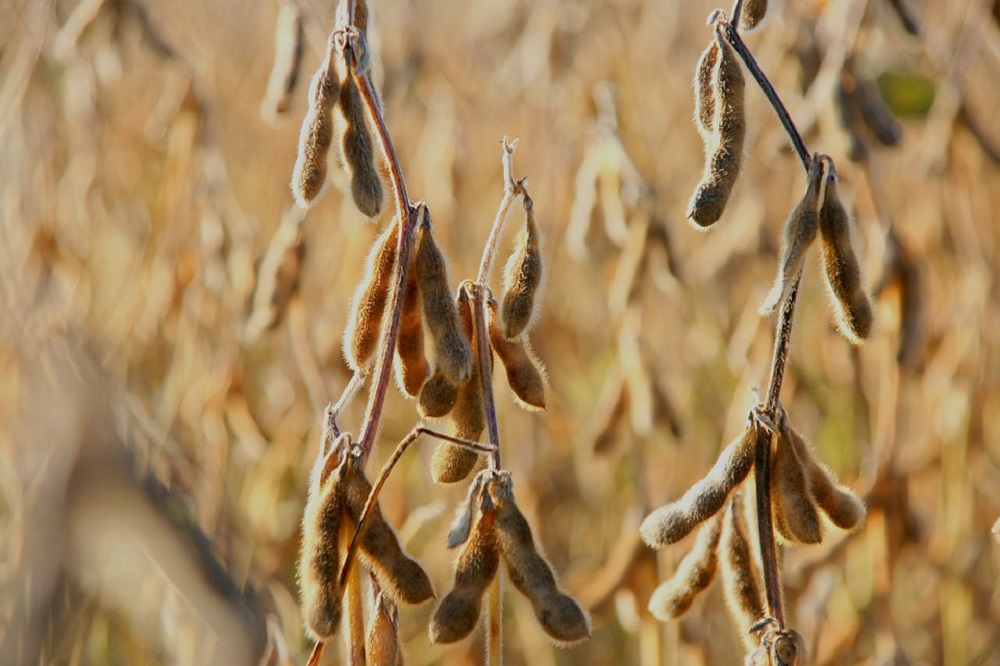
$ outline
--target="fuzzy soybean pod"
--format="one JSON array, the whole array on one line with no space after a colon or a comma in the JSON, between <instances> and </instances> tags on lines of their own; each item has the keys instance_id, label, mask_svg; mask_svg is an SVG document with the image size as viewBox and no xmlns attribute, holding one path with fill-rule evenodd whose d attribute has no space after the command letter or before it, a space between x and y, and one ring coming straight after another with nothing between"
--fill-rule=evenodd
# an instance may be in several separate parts
<instances>
[{"instance_id":1,"label":"fuzzy soybean pod","mask_svg":"<svg viewBox=\"0 0 1000 666\"><path fill-rule=\"evenodd\" d=\"M377 217L383 206L383 188L381 178L375 163L376 156L373 140L366 121L364 103L356 81L351 73L345 72L336 106L335 125L337 130L342 164L350 180L352 197L359 211L370 218Z\"/></svg>"},{"instance_id":2,"label":"fuzzy soybean pod","mask_svg":"<svg viewBox=\"0 0 1000 666\"><path fill-rule=\"evenodd\" d=\"M346 360L353 370L360 371L367 367L379 343L398 249L397 244L399 226L394 219L388 227L375 241L366 260L362 281L356 290L345 330L343 347Z\"/></svg>"},{"instance_id":3,"label":"fuzzy soybean pod","mask_svg":"<svg viewBox=\"0 0 1000 666\"><path fill-rule=\"evenodd\" d=\"M559 590L551 566L536 549L530 526L516 504L513 493L512 481L508 472L501 472L490 482L489 491L497 505L496 526L499 546L507 566L509 577L513 585L530 600L539 623L548 636L559 644L570 644L589 638L591 630L589 618L576 601Z\"/></svg>"},{"instance_id":4,"label":"fuzzy soybean pod","mask_svg":"<svg viewBox=\"0 0 1000 666\"><path fill-rule=\"evenodd\" d=\"M410 604L419 604L433 597L434 592L429 578L420 565L404 552L393 529L384 518L376 502L359 537L359 554L364 563L375 576L384 591L394 599ZM346 462L347 468L345 476L345 507L350 518L356 525L359 521L372 488L364 473L360 454L352 451Z\"/></svg>"},{"instance_id":5,"label":"fuzzy soybean pod","mask_svg":"<svg viewBox=\"0 0 1000 666\"><path fill-rule=\"evenodd\" d=\"M458 387L456 400L450 412L452 422L451 435L469 441L478 441L486 426L479 366L478 362L471 364L471 375L468 380ZM476 465L480 455L475 451L460 447L444 441L438 445L432 457L431 466L432 478L437 483L455 483L466 478ZM472 302L466 289L460 289L458 296L458 314L463 326L463 330L468 333L471 340L471 358L478 358L478 342L472 324Z\"/></svg>"},{"instance_id":6,"label":"fuzzy soybean pod","mask_svg":"<svg viewBox=\"0 0 1000 666\"><path fill-rule=\"evenodd\" d=\"M644 541L653 548L660 548L678 541L688 535L695 527L713 516L721 509L732 490L745 479L753 465L757 428L750 424L740 436L728 445L708 474L694 485L678 500L659 508L646 517L640 527L640 532Z\"/></svg>"},{"instance_id":7,"label":"fuzzy soybean pod","mask_svg":"<svg viewBox=\"0 0 1000 666\"><path fill-rule=\"evenodd\" d=\"M247 336L251 339L257 338L265 331L274 328L280 321L292 297L297 290L306 250L299 219L290 213L285 216L261 263L253 298L252 310L246 326Z\"/></svg>"},{"instance_id":8,"label":"fuzzy soybean pod","mask_svg":"<svg viewBox=\"0 0 1000 666\"><path fill-rule=\"evenodd\" d=\"M333 39L328 42L325 60L313 76L309 88L309 107L301 127L297 157L292 174L291 187L298 205L307 209L322 193L326 185L328 157L333 138L334 129L333 110L341 94L337 70L332 61L337 57Z\"/></svg>"},{"instance_id":9,"label":"fuzzy soybean pod","mask_svg":"<svg viewBox=\"0 0 1000 666\"><path fill-rule=\"evenodd\" d=\"M384 592L380 592L374 600L370 619L365 638L365 650L367 662L375 666L397 666L403 663L398 636L398 610Z\"/></svg>"},{"instance_id":10,"label":"fuzzy soybean pod","mask_svg":"<svg viewBox=\"0 0 1000 666\"><path fill-rule=\"evenodd\" d=\"M417 232L416 245L415 270L422 302L424 319L435 350L435 366L448 380L457 385L469 379L472 368L472 355L469 342L461 327L456 305L449 284L447 262L433 239L431 217L426 207L421 207L422 219Z\"/></svg>"},{"instance_id":11,"label":"fuzzy soybean pod","mask_svg":"<svg viewBox=\"0 0 1000 666\"><path fill-rule=\"evenodd\" d=\"M806 256L806 252L816 238L819 228L819 218L820 198L822 189L823 163L818 156L814 156L810 165L807 182L807 189L801 200L788 217L785 223L779 269L774 285L758 309L761 315L770 314L779 303L783 302L795 279L801 270Z\"/></svg>"},{"instance_id":12,"label":"fuzzy soybean pod","mask_svg":"<svg viewBox=\"0 0 1000 666\"><path fill-rule=\"evenodd\" d=\"M789 428L789 438L799 461L801 462L809 481L812 496L816 504L836 527L845 530L854 530L864 521L866 514L864 503L851 489L839 483L835 475L815 460L812 452L799 434L793 429Z\"/></svg>"},{"instance_id":13,"label":"fuzzy soybean pod","mask_svg":"<svg viewBox=\"0 0 1000 666\"><path fill-rule=\"evenodd\" d=\"M765 18L768 7L768 0L746 0L743 5L740 20L740 30L749 31L755 29Z\"/></svg>"},{"instance_id":14,"label":"fuzzy soybean pod","mask_svg":"<svg viewBox=\"0 0 1000 666\"><path fill-rule=\"evenodd\" d=\"M429 374L429 366L424 353L424 339L420 292L415 269L415 257L412 253L403 298L394 363L395 377L400 390L410 397L418 397Z\"/></svg>"},{"instance_id":15,"label":"fuzzy soybean pod","mask_svg":"<svg viewBox=\"0 0 1000 666\"><path fill-rule=\"evenodd\" d=\"M302 521L302 538L298 572L303 620L309 634L315 641L326 641L336 633L342 612L341 595L338 580L342 551L340 539L344 502L343 465L331 470L347 440L345 434L336 444L328 440L325 432L324 443L313 469L307 502Z\"/></svg>"},{"instance_id":16,"label":"fuzzy soybean pod","mask_svg":"<svg viewBox=\"0 0 1000 666\"><path fill-rule=\"evenodd\" d=\"M845 337L854 344L861 344L870 334L874 319L873 310L868 297L862 287L862 278L859 263L853 247L851 232L852 221L838 194L838 176L832 162L828 160L824 200L820 212L820 233L822 245L822 254L828 288L833 300L838 328Z\"/></svg>"},{"instance_id":17,"label":"fuzzy soybean pod","mask_svg":"<svg viewBox=\"0 0 1000 666\"><path fill-rule=\"evenodd\" d=\"M499 358L505 370L508 382L518 404L529 411L533 411L545 408L545 385L544 372L525 335L511 341L503 336L498 318L496 302L491 300L489 304L489 334L491 347Z\"/></svg>"},{"instance_id":18,"label":"fuzzy soybean pod","mask_svg":"<svg viewBox=\"0 0 1000 666\"><path fill-rule=\"evenodd\" d=\"M449 380L440 370L436 369L429 379L423 384L418 397L418 411L424 418L432 418L443 417L450 413L454 406L458 395L458 386Z\"/></svg>"},{"instance_id":19,"label":"fuzzy soybean pod","mask_svg":"<svg viewBox=\"0 0 1000 666\"><path fill-rule=\"evenodd\" d=\"M714 579L718 569L718 548L722 527L723 514L718 514L703 524L699 531L694 547L683 558L671 578L660 585L654 592L649 602L648 609L657 619L664 621L680 617L688 611L697 596L709 586Z\"/></svg>"},{"instance_id":20,"label":"fuzzy soybean pod","mask_svg":"<svg viewBox=\"0 0 1000 666\"><path fill-rule=\"evenodd\" d=\"M294 1L286 1L281 4L275 26L275 55L264 98L261 104L261 115L264 120L271 120L287 111L290 104L292 94L299 80L302 59L304 52L304 34L301 10Z\"/></svg>"},{"instance_id":21,"label":"fuzzy soybean pod","mask_svg":"<svg viewBox=\"0 0 1000 666\"><path fill-rule=\"evenodd\" d=\"M765 609L758 568L754 559L744 514L742 496L735 495L725 514L719 549L726 602L738 625L745 629L754 625L765 616ZM754 640L747 634L745 640L749 645Z\"/></svg>"},{"instance_id":22,"label":"fuzzy soybean pod","mask_svg":"<svg viewBox=\"0 0 1000 666\"><path fill-rule=\"evenodd\" d=\"M792 544L816 544L822 542L822 530L810 486L810 480L792 444L787 423L783 423L778 433L772 440L774 448L771 458L771 473L775 489L772 506L775 526L783 539Z\"/></svg>"},{"instance_id":23,"label":"fuzzy soybean pod","mask_svg":"<svg viewBox=\"0 0 1000 666\"><path fill-rule=\"evenodd\" d=\"M714 88L715 108L714 121L716 138L707 157L704 174L691 199L686 215L697 229L707 229L719 220L731 195L740 171L745 137L746 123L744 105L745 81L742 67L734 50L717 30L716 37L720 50L714 73Z\"/></svg>"},{"instance_id":24,"label":"fuzzy soybean pod","mask_svg":"<svg viewBox=\"0 0 1000 666\"><path fill-rule=\"evenodd\" d=\"M533 325L538 315L541 297L540 288L544 275L544 263L541 251L541 235L534 218L533 200L525 193L523 204L526 216L525 228L519 233L515 249L504 269L503 294L500 312L500 329L506 339L514 339Z\"/></svg>"},{"instance_id":25,"label":"fuzzy soybean pod","mask_svg":"<svg viewBox=\"0 0 1000 666\"><path fill-rule=\"evenodd\" d=\"M469 635L474 629L479 620L483 595L497 574L499 563L499 554L495 522L495 512L488 495L484 493L480 515L455 562L454 588L444 597L436 610L429 626L430 643L453 643Z\"/></svg>"},{"instance_id":26,"label":"fuzzy soybean pod","mask_svg":"<svg viewBox=\"0 0 1000 666\"><path fill-rule=\"evenodd\" d=\"M702 53L697 64L694 83L695 95L695 117L696 125L704 141L706 151L712 150L716 141L715 132L715 109L716 105L714 80L720 48L718 43L713 37L708 46Z\"/></svg>"}]
</instances>

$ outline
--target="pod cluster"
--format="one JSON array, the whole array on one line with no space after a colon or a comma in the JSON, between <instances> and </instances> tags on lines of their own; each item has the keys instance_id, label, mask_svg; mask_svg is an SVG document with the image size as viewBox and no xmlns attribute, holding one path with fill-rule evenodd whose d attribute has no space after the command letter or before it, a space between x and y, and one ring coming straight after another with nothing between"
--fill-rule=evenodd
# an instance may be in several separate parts
<instances>
[{"instance_id":1,"label":"pod cluster","mask_svg":"<svg viewBox=\"0 0 1000 666\"><path fill-rule=\"evenodd\" d=\"M334 440L328 428L325 432L311 478L308 501L303 520L299 575L303 619L311 636L317 641L328 641L336 632L340 621L343 591L339 579L350 542L372 489L363 469L363 453L346 432ZM434 592L429 578L420 565L405 552L392 528L382 515L377 502L370 513L358 538L360 559L376 579L386 597L387 611L391 619L395 602L419 604L433 597ZM381 621L375 613L369 633L384 637L377 640L385 643L386 627L374 625Z\"/></svg>"},{"instance_id":2,"label":"pod cluster","mask_svg":"<svg viewBox=\"0 0 1000 666\"><path fill-rule=\"evenodd\" d=\"M533 201L524 193L525 224L515 242L515 248L506 266L500 302L487 298L485 315L487 328L481 341L474 322L474 285L463 285L453 300L448 289L446 264L434 241L429 223L418 231L415 270L423 305L425 328L436 341L435 365L418 394L418 409L423 417L449 417L452 435L472 442L480 438L486 425L479 363L473 361L478 358L481 343L488 346L491 363L494 355L500 360L516 403L527 410L544 409L546 386L544 367L533 351L527 336L538 315L544 272L540 232L535 221ZM465 479L477 465L479 453L443 441L435 450L431 464L432 476L437 483L454 483Z\"/></svg>"},{"instance_id":3,"label":"pod cluster","mask_svg":"<svg viewBox=\"0 0 1000 666\"><path fill-rule=\"evenodd\" d=\"M763 618L763 603L745 519L737 490L753 468L758 437L767 437L771 450L772 516L779 538L789 545L817 544L823 540L823 529L825 522L843 530L856 530L865 520L865 507L857 494L839 482L833 473L817 461L812 450L792 427L782 412L773 432L753 410L742 434L726 447L709 473L677 500L655 510L642 523L640 533L645 542L656 549L675 543L699 528L694 547L681 561L673 575L656 590L650 602L650 611L661 620L680 617L687 611L698 594L708 587L721 566L731 608L744 628Z\"/></svg>"},{"instance_id":4,"label":"pod cluster","mask_svg":"<svg viewBox=\"0 0 1000 666\"><path fill-rule=\"evenodd\" d=\"M384 190L379 164L382 158L377 153L360 84L371 85L366 73L370 65L366 42L368 11L366 1L355 2L354 24L342 30L336 30L330 35L324 60L313 76L309 91L307 112L302 124L297 157L292 177L291 188L298 204L303 208L309 208L324 191L327 181L327 168L330 149L336 135L341 164L349 180L352 198L359 211L371 218L377 218L383 208ZM338 8L338 26L346 26L345 3L341 2ZM369 88L376 104L380 104L375 88Z\"/></svg>"},{"instance_id":5,"label":"pod cluster","mask_svg":"<svg viewBox=\"0 0 1000 666\"><path fill-rule=\"evenodd\" d=\"M469 497L460 509L449 537L449 546L460 548L455 563L454 587L442 600L435 612L429 630L431 643L453 642L468 636L478 623L484 594L498 572L501 558L506 566L510 581L531 603L541 627L550 638L559 645L568 645L590 637L590 619L577 602L559 589L552 567L538 551L529 524L517 506L513 492L513 485L509 472L484 470L472 483Z\"/></svg>"},{"instance_id":6,"label":"pod cluster","mask_svg":"<svg viewBox=\"0 0 1000 666\"><path fill-rule=\"evenodd\" d=\"M768 314L784 301L802 268L807 250L816 238L820 239L821 255L827 286L835 312L835 322L840 332L854 344L860 344L870 335L874 321L874 314L870 299L864 289L860 265L853 243L853 221L839 196L838 175L832 160L827 156L818 154L812 157L807 179L807 187L803 197L786 220L778 273L774 285L759 308L760 314Z\"/></svg>"}]
</instances>

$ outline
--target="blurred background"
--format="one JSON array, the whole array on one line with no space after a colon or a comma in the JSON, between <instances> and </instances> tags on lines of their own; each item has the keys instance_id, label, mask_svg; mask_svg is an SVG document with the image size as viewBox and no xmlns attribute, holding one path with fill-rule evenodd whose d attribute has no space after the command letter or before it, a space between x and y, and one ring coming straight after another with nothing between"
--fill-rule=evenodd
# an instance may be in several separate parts
<instances>
[{"instance_id":1,"label":"blurred background","mask_svg":"<svg viewBox=\"0 0 1000 666\"><path fill-rule=\"evenodd\" d=\"M357 212L334 165L329 192L302 220L305 257L296 295L269 330L250 315L258 263L293 204L289 184L310 74L319 64L335 8L333 2L0 0L0 577L0 664L304 663L310 649L298 617L296 572L300 519L326 401L337 399L350 377L339 348L349 301L377 228ZM515 172L529 177L549 273L542 318L530 338L551 379L547 412L532 414L516 408L502 379L495 380L504 456L536 535L567 589L593 612L593 639L567 652L550 646L525 599L507 586L504 651L507 664L741 664L743 645L715 584L680 622L659 623L644 610L653 587L669 576L691 541L655 553L638 544L636 528L647 511L677 496L709 470L721 447L738 434L769 369L774 321L755 312L774 279L782 222L805 188L804 174L762 94L747 86L748 142L740 183L718 228L699 234L683 218L704 154L692 119L694 64L711 37L709 2L550 0L473 3L372 1L372 46L389 125L411 194L428 202L455 281L472 276L502 191L500 139L516 136ZM789 612L818 664L1000 664L1000 549L988 534L1000 511L1000 308L996 293L1000 219L1000 3L863 0L771 2L768 21L745 38L813 149L830 154L839 166L844 200L855 213L867 287L878 292L877 331L859 350L837 334L815 255L807 260L783 401L793 424L870 507L866 525L850 538L831 529L824 544L783 553ZM452 584L445 534L466 485L434 487L428 472L430 446L405 457L380 496L385 513L442 593ZM483 660L482 634L453 646L428 647L429 604L400 610L402 647L409 664L472 664ZM413 404L393 389L372 464L375 470L418 418ZM301 25L301 71L285 97L288 67L271 68L297 35ZM340 419L347 429L359 428L365 394Z\"/></svg>"}]
</instances>

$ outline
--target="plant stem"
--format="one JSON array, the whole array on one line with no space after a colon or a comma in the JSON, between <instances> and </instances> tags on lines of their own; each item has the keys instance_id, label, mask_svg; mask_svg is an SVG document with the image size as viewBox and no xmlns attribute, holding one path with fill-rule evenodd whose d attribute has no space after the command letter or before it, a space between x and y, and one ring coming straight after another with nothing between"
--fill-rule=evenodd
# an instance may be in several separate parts
<instances>
[{"instance_id":1,"label":"plant stem","mask_svg":"<svg viewBox=\"0 0 1000 666\"><path fill-rule=\"evenodd\" d=\"M477 343L479 372L489 440L493 448L490 458L490 469L501 470L501 459L498 428L492 384L492 356L486 319L486 300L489 290L488 285L498 251L500 237L509 215L511 207L523 190L523 183L514 179L512 158L518 141L508 141L505 136L503 143L502 159L504 182L504 192L482 255L477 281L469 295L473 302L473 334Z\"/></svg>"},{"instance_id":2,"label":"plant stem","mask_svg":"<svg viewBox=\"0 0 1000 666\"><path fill-rule=\"evenodd\" d=\"M801 136L782 101L769 80L760 68L754 57L740 36L736 24L739 16L735 16L731 22L721 22L716 29L722 31L724 36L740 57L773 108L790 139L793 147L803 165L808 174L810 155ZM738 2L737 9L742 5Z\"/></svg>"},{"instance_id":3,"label":"plant stem","mask_svg":"<svg viewBox=\"0 0 1000 666\"><path fill-rule=\"evenodd\" d=\"M784 629L784 615L782 601L780 577L772 519L770 480L770 460L772 433L758 423L756 433L755 456L755 474L756 508L758 527L758 537L762 566L768 615L778 621L780 627ZM782 306L776 331L776 337L768 388L764 411L773 422L777 422L776 414L791 338L792 327L801 275L801 271L795 276L787 297Z\"/></svg>"},{"instance_id":4,"label":"plant stem","mask_svg":"<svg viewBox=\"0 0 1000 666\"><path fill-rule=\"evenodd\" d=\"M359 73L352 68L351 73L357 84L375 132L380 151L387 164L395 201L396 219L393 223L400 224L400 231L398 235L397 256L389 308L390 312L389 324L380 343L381 352L375 372L375 378L359 440L366 458L370 454L381 415L389 382L401 315L403 295L409 268L409 261L417 219L416 210L409 200L404 178L394 146L381 112L380 104L367 73ZM349 2L348 13L353 16L353 2Z\"/></svg>"},{"instance_id":5,"label":"plant stem","mask_svg":"<svg viewBox=\"0 0 1000 666\"><path fill-rule=\"evenodd\" d=\"M756 511L758 520L758 536L768 614L784 628L784 619L779 568L772 519L770 477L771 433L758 423L755 450ZM740 36L738 26L743 0L736 0L731 21L720 21L716 26L743 61L751 75L771 105L788 136L807 174L812 159L801 135L773 86ZM779 315L768 388L763 411L774 423L776 415L791 339L794 315L801 278L801 269L794 279Z\"/></svg>"}]
</instances>

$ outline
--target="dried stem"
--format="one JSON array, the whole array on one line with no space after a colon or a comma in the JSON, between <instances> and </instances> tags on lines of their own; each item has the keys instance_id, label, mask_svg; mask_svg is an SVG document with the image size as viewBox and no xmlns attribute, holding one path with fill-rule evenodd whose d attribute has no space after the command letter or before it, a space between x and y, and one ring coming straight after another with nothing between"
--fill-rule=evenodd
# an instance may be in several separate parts
<instances>
[{"instance_id":1,"label":"dried stem","mask_svg":"<svg viewBox=\"0 0 1000 666\"><path fill-rule=\"evenodd\" d=\"M502 142L503 148L502 160L504 183L504 194L495 217L481 260L477 281L480 285L487 286L495 261L498 252L499 240L513 204L522 192L523 182L514 180L513 165L513 155L517 145L517 140L509 141L505 136Z\"/></svg>"},{"instance_id":2,"label":"dried stem","mask_svg":"<svg viewBox=\"0 0 1000 666\"><path fill-rule=\"evenodd\" d=\"M754 57L742 39L738 31L738 12L742 5L742 0L738 0L734 12L734 18L728 22L721 22L717 30L721 30L724 36L743 61L748 70L772 106L787 134L807 173L810 162L810 155L800 134L782 101L767 77L760 68Z\"/></svg>"},{"instance_id":3,"label":"dried stem","mask_svg":"<svg viewBox=\"0 0 1000 666\"><path fill-rule=\"evenodd\" d=\"M499 241L513 205L519 196L524 193L524 179L515 181L513 169L513 155L517 145L517 140L510 141L504 136L502 158L504 182L504 193L497 211L482 257L476 283L465 287L473 303L474 334L478 343L479 376L482 383L483 406L485 411L489 441L493 448L490 459L490 468L496 470L502 469L498 428L492 384L491 364L492 360L485 314L489 288L489 281L499 249Z\"/></svg>"},{"instance_id":4,"label":"dried stem","mask_svg":"<svg viewBox=\"0 0 1000 666\"><path fill-rule=\"evenodd\" d=\"M351 65L351 74L357 84L371 123L374 127L377 141L387 165L394 195L397 220L394 222L401 225L398 236L397 257L390 302L390 321L381 341L381 352L375 372L375 380L359 439L366 458L370 454L381 415L389 382L402 308L402 296L406 282L417 217L415 207L410 203L399 161L381 111L380 103L367 73L358 71L355 67L357 61L352 54L344 52ZM353 18L354 2L348 2L347 15Z\"/></svg>"},{"instance_id":5,"label":"dried stem","mask_svg":"<svg viewBox=\"0 0 1000 666\"><path fill-rule=\"evenodd\" d=\"M784 619L779 568L772 520L770 478L771 433L762 424L758 424L755 455L756 510L758 521L758 539L761 557L768 614L784 629ZM800 134L778 94L739 35L738 26L743 0L736 0L731 21L718 23L715 29L720 31L738 54L775 111L807 173L811 162L810 154ZM779 315L768 388L763 413L775 423L780 394L789 351L794 316L801 276L801 269L794 278Z\"/></svg>"}]
</instances>

